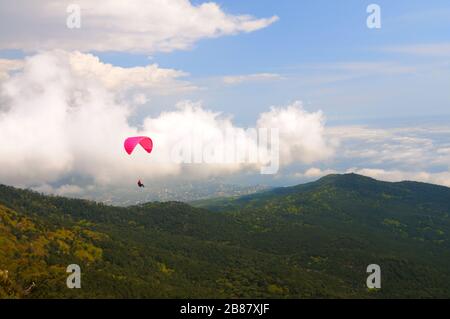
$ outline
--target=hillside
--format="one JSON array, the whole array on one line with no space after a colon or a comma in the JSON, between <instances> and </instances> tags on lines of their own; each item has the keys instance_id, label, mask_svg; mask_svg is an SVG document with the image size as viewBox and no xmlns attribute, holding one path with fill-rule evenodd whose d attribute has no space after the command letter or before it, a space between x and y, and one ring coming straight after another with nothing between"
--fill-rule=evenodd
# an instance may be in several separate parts
<instances>
[{"instance_id":1,"label":"hillside","mask_svg":"<svg viewBox=\"0 0 450 319\"><path fill-rule=\"evenodd\" d=\"M315 182L236 198L217 199L196 202L194 207L179 202L153 203L125 208L109 206L88 201L48 196L0 185L0 297L53 298L77 297L150 298L250 297L257 298L331 298L450 297L450 188L414 182L387 183L351 174L327 176ZM365 267L372 263L378 263L382 269L382 290L370 292L365 286ZM65 267L74 262L82 267L82 289L70 290L65 287ZM36 287L28 289L34 281Z\"/></svg>"}]
</instances>

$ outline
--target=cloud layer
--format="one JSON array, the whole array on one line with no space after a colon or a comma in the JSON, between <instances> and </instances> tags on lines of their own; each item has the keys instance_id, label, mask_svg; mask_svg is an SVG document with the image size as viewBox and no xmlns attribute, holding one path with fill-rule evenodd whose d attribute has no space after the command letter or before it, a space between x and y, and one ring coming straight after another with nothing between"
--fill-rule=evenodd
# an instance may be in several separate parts
<instances>
[{"instance_id":1,"label":"cloud layer","mask_svg":"<svg viewBox=\"0 0 450 319\"><path fill-rule=\"evenodd\" d=\"M79 192L80 188L95 185L121 186L134 182L138 178L155 178L169 176L179 176L195 178L244 171L259 172L259 165L244 163L185 164L173 162L173 149L190 137L196 136L195 143L217 146L223 144L222 137L231 129L241 133L242 141L248 144L255 142L245 129L234 124L232 118L207 110L202 104L187 101L178 103L176 110L166 111L156 116L143 118L139 127L129 125L129 119L133 114L132 102L118 98L123 82L132 87L159 87L163 89L173 83L181 73L173 70L160 69L156 66L137 68L119 68L104 64L93 55L60 51L50 51L26 58L22 67L0 83L0 179L5 183L21 186L31 186L46 190L52 185L64 185L58 192ZM268 112L260 114L255 124L256 128L279 128L280 142L280 161L284 166L294 162L309 163L327 158L334 152L325 136L324 118L321 112L312 113L305 111L298 102L286 107L274 107ZM123 151L123 139L135 135L148 135L154 140L155 148L151 156L138 150L130 157Z\"/></svg>"},{"instance_id":2,"label":"cloud layer","mask_svg":"<svg viewBox=\"0 0 450 319\"><path fill-rule=\"evenodd\" d=\"M276 16L261 19L248 15L234 15L225 13L218 4L211 2L195 5L188 0L134 0L125 2L120 0L106 0L102 1L80 0L75 2L81 8L81 29L69 29L66 25L68 2L56 0L29 1L25 0L16 0L12 6L9 1L0 1L0 49L20 49L30 51L56 49L87 51L123 51L149 53L157 51L169 52L175 50L188 49L198 40L246 32L252 32L266 27L278 20Z\"/></svg>"},{"instance_id":3,"label":"cloud layer","mask_svg":"<svg viewBox=\"0 0 450 319\"><path fill-rule=\"evenodd\" d=\"M75 74L89 81L91 80L98 81L107 89L118 90L123 90L135 87L153 90L161 93L161 90L172 92L178 90L186 90L195 89L192 85L186 82L182 82L177 79L189 75L182 71L172 69L160 68L157 64L153 64L143 67L136 67L126 68L115 66L101 62L98 57L91 54L85 54L77 51L70 53L65 53L61 51L60 54L67 54L71 67Z\"/></svg>"},{"instance_id":4,"label":"cloud layer","mask_svg":"<svg viewBox=\"0 0 450 319\"><path fill-rule=\"evenodd\" d=\"M252 82L267 81L271 81L278 80L282 79L282 76L278 74L272 73L258 73L254 74L240 75L227 76L223 77L223 82L230 85L239 84L245 82Z\"/></svg>"}]
</instances>

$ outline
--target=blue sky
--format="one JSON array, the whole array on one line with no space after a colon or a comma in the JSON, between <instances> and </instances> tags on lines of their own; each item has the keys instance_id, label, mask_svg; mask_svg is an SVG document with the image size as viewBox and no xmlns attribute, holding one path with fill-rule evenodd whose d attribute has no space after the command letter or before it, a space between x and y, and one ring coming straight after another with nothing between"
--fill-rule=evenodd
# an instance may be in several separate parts
<instances>
[{"instance_id":1,"label":"blue sky","mask_svg":"<svg viewBox=\"0 0 450 319\"><path fill-rule=\"evenodd\" d=\"M444 42L448 41L448 35L450 7L447 1L392 1L376 1L382 8L383 29L374 31L366 28L366 6L372 2L359 0L339 1L291 1L249 0L247 1L217 1L225 11L233 14L246 13L259 17L278 15L280 20L268 28L252 33L201 41L191 50L154 54L155 60L163 66L188 70L197 76L212 76L236 71L246 73L258 72L262 69L275 70L282 68L294 67L302 63L314 63L333 62L345 60L364 61L369 58L375 60L385 58L375 48L393 45ZM108 54L102 54L103 60L119 65L130 66L149 63L146 55L138 55Z\"/></svg>"},{"instance_id":2,"label":"blue sky","mask_svg":"<svg viewBox=\"0 0 450 319\"><path fill-rule=\"evenodd\" d=\"M445 89L450 83L448 72L449 55L439 56L389 52L386 48L419 45L436 45L449 42L450 8L448 1L377 1L382 10L382 29L376 30L366 28L366 7L370 2L357 0L349 1L254 1L218 1L224 11L235 14L246 13L259 17L279 16L280 20L266 28L252 33L201 40L188 50L152 54L151 62L157 62L160 66L179 69L190 73L189 79L203 86L209 86L209 91L186 96L193 99L201 99L213 108L234 114L239 121L249 125L256 114L271 105L283 104L295 100L303 100L307 108L324 110L330 121L361 121L373 119L399 118L410 117L415 120L419 117L450 116L448 103L450 96ZM280 81L251 83L231 87L215 86L215 79L222 76L264 73L278 73L288 79ZM99 54L103 61L123 66L145 65L149 63L148 55L142 55L106 52ZM380 63L387 73L377 74L376 70L361 70L359 74L345 78L351 73L348 69L334 70L333 64ZM321 77L344 77L327 83L308 83L308 78ZM396 68L421 68L417 71L389 74L389 69ZM170 99L160 99L161 108L174 101ZM435 69L441 69L448 67L441 73L434 73Z\"/></svg>"}]
</instances>

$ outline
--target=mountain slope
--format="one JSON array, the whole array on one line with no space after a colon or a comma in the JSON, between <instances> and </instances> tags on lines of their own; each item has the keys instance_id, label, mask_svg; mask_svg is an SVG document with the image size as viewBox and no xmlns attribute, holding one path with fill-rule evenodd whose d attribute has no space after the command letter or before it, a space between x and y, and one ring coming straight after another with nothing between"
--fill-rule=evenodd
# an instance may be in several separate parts
<instances>
[{"instance_id":1,"label":"mountain slope","mask_svg":"<svg viewBox=\"0 0 450 319\"><path fill-rule=\"evenodd\" d=\"M384 283L383 293L387 296L407 296L412 291L412 295L420 296L448 294L450 283L448 266L450 262L450 188L415 182L389 183L354 174L327 176L315 182L296 186L283 188L233 199L218 199L195 202L196 206L202 207L232 216L241 223L253 225L254 230L248 242L252 248L264 251L281 253L292 256L302 265L308 264L308 256L316 256L315 260L320 260L317 270L340 277L346 276L347 280L352 281L352 270L362 271L361 264L378 263L384 270Z\"/></svg>"},{"instance_id":2,"label":"mountain slope","mask_svg":"<svg viewBox=\"0 0 450 319\"><path fill-rule=\"evenodd\" d=\"M48 196L0 185L0 297L38 298L47 297L109 297L158 298L173 297L196 298L202 297L307 298L450 297L449 246L450 222L450 189L421 183L386 183L356 175L331 175L316 182L232 199L219 199L195 203L204 208L197 208L178 202L153 203L125 208L109 206L87 201ZM374 262L382 267L382 290L370 291L365 287L366 267ZM65 267L74 262L82 267L82 289L70 290L65 287ZM36 287L29 289L34 281Z\"/></svg>"},{"instance_id":3,"label":"mountain slope","mask_svg":"<svg viewBox=\"0 0 450 319\"><path fill-rule=\"evenodd\" d=\"M289 267L286 258L248 248L239 244L239 238L243 238L246 230L228 216L215 214L180 203L154 203L126 208L111 207L87 201L45 196L33 192L0 186L0 201L3 211L0 239L4 251L13 251L0 257L0 270L9 272L8 281L0 281L1 297L55 298L70 297L84 298L101 297L148 298L255 297L324 296L337 296L335 291L322 288L325 281L337 283L337 279L314 275ZM65 287L65 267L73 263L80 264L82 271L82 290L70 290ZM16 225L25 224L25 220L37 228L31 232ZM42 241L38 254L33 254L37 241ZM36 286L29 294L25 293L34 281ZM353 292L340 292L339 296L351 296ZM5 221L14 218L18 221L11 223ZM289 285L295 288L289 291Z\"/></svg>"}]
</instances>

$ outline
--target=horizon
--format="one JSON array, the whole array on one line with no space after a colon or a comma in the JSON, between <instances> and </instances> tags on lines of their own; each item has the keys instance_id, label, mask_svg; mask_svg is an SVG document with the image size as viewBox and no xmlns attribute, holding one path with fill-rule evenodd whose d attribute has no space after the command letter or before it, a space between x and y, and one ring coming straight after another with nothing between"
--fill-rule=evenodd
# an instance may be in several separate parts
<instances>
[{"instance_id":1,"label":"horizon","mask_svg":"<svg viewBox=\"0 0 450 319\"><path fill-rule=\"evenodd\" d=\"M377 179L370 176L354 173L334 173L318 177L317 179L310 181L306 181L298 184L275 187L270 187L253 191L245 194L231 195L227 194L220 196L207 196L186 200L174 198L175 199L156 199L145 201L139 201L132 203L125 204L120 202L107 202L99 200L95 198L81 197L71 196L41 192L34 190L31 188L22 188L0 183L0 187L11 187L16 190L25 191L30 191L38 194L42 196L46 196L69 199L87 201L112 207L120 207L124 208L144 205L148 203L168 203L175 202L189 205L210 200L220 200L244 198L248 196L267 193L270 193L279 189L294 188L297 186L312 184L318 184L320 181L328 179L332 177L338 177L342 178L355 176L376 182L380 182L390 184L396 184L415 183L425 185L441 187L450 190L450 187L436 184L411 180L403 180L394 182Z\"/></svg>"}]
</instances>

